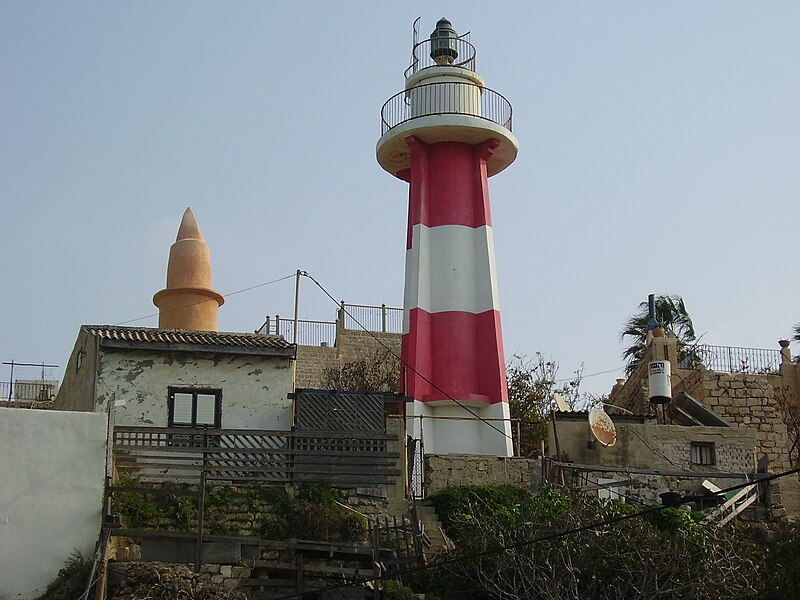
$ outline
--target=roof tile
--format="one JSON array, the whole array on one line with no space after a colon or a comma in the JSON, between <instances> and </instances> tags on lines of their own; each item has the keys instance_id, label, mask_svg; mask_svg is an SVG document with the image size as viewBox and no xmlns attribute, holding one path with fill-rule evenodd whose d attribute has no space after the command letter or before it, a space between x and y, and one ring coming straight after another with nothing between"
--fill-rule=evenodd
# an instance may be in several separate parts
<instances>
[{"instance_id":1,"label":"roof tile","mask_svg":"<svg viewBox=\"0 0 800 600\"><path fill-rule=\"evenodd\" d=\"M105 339L146 343L159 343L182 344L252 348L275 349L279 350L290 349L294 346L279 335L270 335L251 333L219 332L211 332L188 330L126 327L107 325L84 325L83 329L92 335Z\"/></svg>"}]
</instances>

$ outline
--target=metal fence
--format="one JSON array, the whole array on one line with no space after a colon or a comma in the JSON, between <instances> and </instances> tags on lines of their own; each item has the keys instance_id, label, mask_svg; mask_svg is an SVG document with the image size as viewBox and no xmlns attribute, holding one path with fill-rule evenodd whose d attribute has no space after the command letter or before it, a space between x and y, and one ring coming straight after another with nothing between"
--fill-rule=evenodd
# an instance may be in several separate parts
<instances>
[{"instance_id":1,"label":"metal fence","mask_svg":"<svg viewBox=\"0 0 800 600\"><path fill-rule=\"evenodd\" d=\"M402 333L403 308L388 307L384 304L377 306L349 304L342 302L339 317L345 330L365 330L373 332Z\"/></svg>"},{"instance_id":2,"label":"metal fence","mask_svg":"<svg viewBox=\"0 0 800 600\"><path fill-rule=\"evenodd\" d=\"M344 329L351 330L402 334L403 308L390 307L384 304L379 306L350 304L342 302L338 312L339 321ZM276 315L266 317L265 321L255 333L271 335L280 335L291 342L306 346L335 345L337 325L336 321L297 320L297 340L294 339L295 319L281 317Z\"/></svg>"},{"instance_id":3,"label":"metal fence","mask_svg":"<svg viewBox=\"0 0 800 600\"><path fill-rule=\"evenodd\" d=\"M485 119L512 130L512 108L510 102L499 93L491 89L465 82L439 82L420 85L398 93L388 99L381 109L382 135L392 128L413 119L431 115L450 114L466 115Z\"/></svg>"},{"instance_id":4,"label":"metal fence","mask_svg":"<svg viewBox=\"0 0 800 600\"><path fill-rule=\"evenodd\" d=\"M698 345L692 349L690 355L683 359L679 365L680 367L691 369L701 365L708 369L719 372L759 374L771 374L780 372L781 356L780 350L724 346Z\"/></svg>"},{"instance_id":5,"label":"metal fence","mask_svg":"<svg viewBox=\"0 0 800 600\"><path fill-rule=\"evenodd\" d=\"M307 346L334 345L336 337L336 323L331 321L297 320L297 340L294 339L294 320L285 318L276 315L273 317L267 316L264 324L255 332L260 334L275 335L280 335L291 342Z\"/></svg>"},{"instance_id":6,"label":"metal fence","mask_svg":"<svg viewBox=\"0 0 800 600\"><path fill-rule=\"evenodd\" d=\"M35 383L31 382L17 382L0 382L0 400L6 400L23 402L46 401L53 399L57 393L58 389L58 382L54 381L44 381Z\"/></svg>"}]
</instances>

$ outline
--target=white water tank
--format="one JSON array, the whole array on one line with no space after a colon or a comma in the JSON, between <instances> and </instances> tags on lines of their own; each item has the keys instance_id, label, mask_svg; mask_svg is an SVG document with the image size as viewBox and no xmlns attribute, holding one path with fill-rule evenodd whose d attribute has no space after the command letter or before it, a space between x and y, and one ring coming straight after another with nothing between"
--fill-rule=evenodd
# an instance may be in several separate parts
<instances>
[{"instance_id":1,"label":"white water tank","mask_svg":"<svg viewBox=\"0 0 800 600\"><path fill-rule=\"evenodd\" d=\"M654 404L663 404L671 402L671 366L669 361L665 360L651 361L648 366L649 376L649 401Z\"/></svg>"}]
</instances>

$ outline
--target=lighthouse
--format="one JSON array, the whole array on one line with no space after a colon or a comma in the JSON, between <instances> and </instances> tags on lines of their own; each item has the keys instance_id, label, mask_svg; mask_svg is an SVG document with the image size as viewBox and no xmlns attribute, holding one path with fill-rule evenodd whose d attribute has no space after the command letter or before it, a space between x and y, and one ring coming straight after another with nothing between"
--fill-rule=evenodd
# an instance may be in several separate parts
<instances>
[{"instance_id":1,"label":"lighthouse","mask_svg":"<svg viewBox=\"0 0 800 600\"><path fill-rule=\"evenodd\" d=\"M511 104L499 93L488 88L475 70L475 50L467 36L459 36L448 19L439 20L429 38L418 42L415 35L411 66L405 71L405 89L389 99L382 108L382 135L375 148L380 167L409 184L409 195L402 346L401 389L414 400L406 409L410 434L423 441L426 453L457 453L508 456L513 454L488 187L488 178L507 168L516 158L519 144L512 133Z\"/></svg>"}]
</instances>

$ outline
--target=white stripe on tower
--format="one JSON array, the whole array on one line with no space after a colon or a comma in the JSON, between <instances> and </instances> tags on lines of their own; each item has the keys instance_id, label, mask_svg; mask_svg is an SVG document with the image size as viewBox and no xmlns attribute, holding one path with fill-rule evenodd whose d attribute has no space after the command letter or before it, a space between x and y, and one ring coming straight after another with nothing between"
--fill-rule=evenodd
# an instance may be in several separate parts
<instances>
[{"instance_id":1,"label":"white stripe on tower","mask_svg":"<svg viewBox=\"0 0 800 600\"><path fill-rule=\"evenodd\" d=\"M417 308L429 313L456 311L477 314L492 310L499 310L498 293L492 229L489 225L475 228L458 225L445 225L433 227L417 224L412 227L412 247L407 250L404 304L404 315L403 332L408 333L410 309Z\"/></svg>"}]
</instances>

